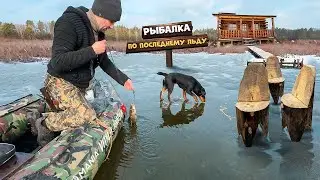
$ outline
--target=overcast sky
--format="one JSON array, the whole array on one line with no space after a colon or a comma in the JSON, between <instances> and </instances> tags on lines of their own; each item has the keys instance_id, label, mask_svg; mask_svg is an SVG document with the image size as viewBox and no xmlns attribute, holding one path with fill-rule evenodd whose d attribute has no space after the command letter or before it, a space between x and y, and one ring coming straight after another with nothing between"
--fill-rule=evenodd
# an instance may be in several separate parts
<instances>
[{"instance_id":1,"label":"overcast sky","mask_svg":"<svg viewBox=\"0 0 320 180\"><path fill-rule=\"evenodd\" d=\"M212 13L225 12L234 12L238 14L253 14L276 15L275 23L276 27L280 27L293 29L298 28L308 28L312 27L316 28L320 27L319 18L320 20L320 0L235 0L122 0L123 13L121 20L117 23L130 27L136 26L140 27L144 25L160 24L173 22L186 21L191 20L194 28L216 28L216 20ZM69 5L91 7L93 0L2 0L0 8L0 22L24 23L28 19L36 21L40 20L45 21L56 20Z\"/></svg>"}]
</instances>

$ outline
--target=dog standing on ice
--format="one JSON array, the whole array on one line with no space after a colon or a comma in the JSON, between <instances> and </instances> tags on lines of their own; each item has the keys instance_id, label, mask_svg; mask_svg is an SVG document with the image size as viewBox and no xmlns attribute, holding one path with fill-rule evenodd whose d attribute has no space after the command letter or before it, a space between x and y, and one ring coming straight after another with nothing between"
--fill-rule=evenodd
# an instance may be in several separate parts
<instances>
[{"instance_id":1,"label":"dog standing on ice","mask_svg":"<svg viewBox=\"0 0 320 180\"><path fill-rule=\"evenodd\" d=\"M161 72L156 73L165 77L163 80L163 85L162 89L160 93L160 101L164 100L163 99L162 94L166 91L168 90L168 100L171 102L170 94L173 92L174 84L177 84L183 91L183 97L185 101L188 101L186 94L187 93L194 98L195 101L198 102L198 98L203 102L207 101L206 100L205 95L206 97L206 92L202 85L197 81L194 77L180 73L169 73L169 74Z\"/></svg>"}]
</instances>

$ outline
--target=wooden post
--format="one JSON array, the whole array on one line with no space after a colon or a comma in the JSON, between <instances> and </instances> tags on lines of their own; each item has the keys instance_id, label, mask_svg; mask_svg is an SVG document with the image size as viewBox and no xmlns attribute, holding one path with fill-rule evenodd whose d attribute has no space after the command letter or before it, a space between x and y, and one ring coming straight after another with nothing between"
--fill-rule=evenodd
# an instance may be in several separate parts
<instances>
[{"instance_id":1,"label":"wooden post","mask_svg":"<svg viewBox=\"0 0 320 180\"><path fill-rule=\"evenodd\" d=\"M252 19L252 27L253 35L253 39L255 39L255 30L254 23L254 19Z\"/></svg>"},{"instance_id":2,"label":"wooden post","mask_svg":"<svg viewBox=\"0 0 320 180\"><path fill-rule=\"evenodd\" d=\"M240 35L242 43L243 45L243 40L242 27L242 18L240 16Z\"/></svg>"},{"instance_id":3,"label":"wooden post","mask_svg":"<svg viewBox=\"0 0 320 180\"><path fill-rule=\"evenodd\" d=\"M172 67L173 66L172 55L172 49L168 50L166 50L166 66L168 67Z\"/></svg>"},{"instance_id":4,"label":"wooden post","mask_svg":"<svg viewBox=\"0 0 320 180\"><path fill-rule=\"evenodd\" d=\"M275 37L275 31L274 18L272 18L272 36Z\"/></svg>"},{"instance_id":5,"label":"wooden post","mask_svg":"<svg viewBox=\"0 0 320 180\"><path fill-rule=\"evenodd\" d=\"M220 22L219 16L217 16L217 17L217 39L219 42L220 36L219 28Z\"/></svg>"}]
</instances>

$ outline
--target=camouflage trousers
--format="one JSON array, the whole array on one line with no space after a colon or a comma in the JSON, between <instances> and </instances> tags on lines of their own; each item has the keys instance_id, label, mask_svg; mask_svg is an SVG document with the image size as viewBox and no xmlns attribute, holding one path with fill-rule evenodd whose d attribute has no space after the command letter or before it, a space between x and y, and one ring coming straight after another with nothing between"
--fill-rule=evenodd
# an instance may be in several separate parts
<instances>
[{"instance_id":1,"label":"camouflage trousers","mask_svg":"<svg viewBox=\"0 0 320 180\"><path fill-rule=\"evenodd\" d=\"M75 128L80 126L87 122L91 124L95 124L97 117L95 110L91 106L89 102L85 98L85 89L80 89L69 82L63 79L52 76L48 73L44 83L47 92L54 102L56 108L61 111L55 112L49 112L44 114L45 118L45 124L49 130L54 131L60 131L71 128Z\"/></svg>"}]
</instances>

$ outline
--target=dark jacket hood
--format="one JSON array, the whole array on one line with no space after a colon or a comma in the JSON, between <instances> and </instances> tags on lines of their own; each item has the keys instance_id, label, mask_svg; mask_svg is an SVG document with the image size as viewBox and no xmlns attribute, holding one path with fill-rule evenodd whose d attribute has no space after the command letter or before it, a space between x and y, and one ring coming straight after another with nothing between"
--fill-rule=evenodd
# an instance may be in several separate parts
<instances>
[{"instance_id":1,"label":"dark jacket hood","mask_svg":"<svg viewBox=\"0 0 320 180\"><path fill-rule=\"evenodd\" d=\"M81 17L85 22L90 24L90 21L87 16L86 12L90 11L89 10L89 9L83 6L76 7L70 6L63 12L63 14L67 14L72 13L70 14L75 14Z\"/></svg>"},{"instance_id":2,"label":"dark jacket hood","mask_svg":"<svg viewBox=\"0 0 320 180\"><path fill-rule=\"evenodd\" d=\"M89 9L83 6L76 7L70 6L68 6L66 10L65 10L63 14L68 13L76 13L83 16L84 14L85 16L85 13L89 11Z\"/></svg>"}]
</instances>

